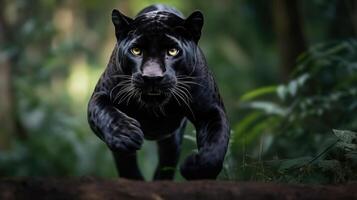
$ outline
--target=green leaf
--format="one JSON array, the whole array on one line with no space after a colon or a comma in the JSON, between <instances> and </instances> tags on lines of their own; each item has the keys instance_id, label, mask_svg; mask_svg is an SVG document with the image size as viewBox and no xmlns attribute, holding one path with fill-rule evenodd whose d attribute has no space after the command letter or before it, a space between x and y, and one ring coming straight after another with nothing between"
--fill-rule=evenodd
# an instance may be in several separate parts
<instances>
[{"instance_id":1,"label":"green leaf","mask_svg":"<svg viewBox=\"0 0 357 200\"><path fill-rule=\"evenodd\" d=\"M355 132L354 132L347 130L338 130L334 129L333 131L336 137L337 137L344 142L350 144L356 144L357 142L357 133Z\"/></svg>"},{"instance_id":2,"label":"green leaf","mask_svg":"<svg viewBox=\"0 0 357 200\"><path fill-rule=\"evenodd\" d=\"M303 74L296 79L296 81L299 86L303 86L308 79L309 79L310 75L307 73L305 73Z\"/></svg>"},{"instance_id":3,"label":"green leaf","mask_svg":"<svg viewBox=\"0 0 357 200\"><path fill-rule=\"evenodd\" d=\"M263 96L267 94L271 94L276 92L277 86L266 86L268 87L264 87L256 89L245 94L239 99L242 101L248 101L256 98L259 97Z\"/></svg>"},{"instance_id":4,"label":"green leaf","mask_svg":"<svg viewBox=\"0 0 357 200\"><path fill-rule=\"evenodd\" d=\"M287 88L283 85L279 85L277 88L276 93L277 91L277 95L281 100L285 100L287 96Z\"/></svg>"},{"instance_id":5,"label":"green leaf","mask_svg":"<svg viewBox=\"0 0 357 200\"><path fill-rule=\"evenodd\" d=\"M188 135L184 135L184 139L186 139L192 142L196 143L196 138L194 136Z\"/></svg>"},{"instance_id":6,"label":"green leaf","mask_svg":"<svg viewBox=\"0 0 357 200\"><path fill-rule=\"evenodd\" d=\"M291 96L295 96L297 92L298 86L298 85L297 81L294 80L292 81L288 84L287 88Z\"/></svg>"},{"instance_id":7,"label":"green leaf","mask_svg":"<svg viewBox=\"0 0 357 200\"><path fill-rule=\"evenodd\" d=\"M357 145L355 144L353 144L345 142L338 142L336 145L336 146L345 150L346 151L348 151L357 150Z\"/></svg>"},{"instance_id":8,"label":"green leaf","mask_svg":"<svg viewBox=\"0 0 357 200\"><path fill-rule=\"evenodd\" d=\"M279 85L276 89L277 94L280 99L285 100L288 94L292 95L290 96L294 96L297 94L298 88L303 86L310 76L308 73L304 73L295 79L291 81L286 85Z\"/></svg>"},{"instance_id":9,"label":"green leaf","mask_svg":"<svg viewBox=\"0 0 357 200\"><path fill-rule=\"evenodd\" d=\"M248 131L245 134L240 140L243 144L244 141L246 144L250 144L252 142L257 138L268 131L269 130L271 130L279 121L277 117L270 117L258 123Z\"/></svg>"},{"instance_id":10,"label":"green leaf","mask_svg":"<svg viewBox=\"0 0 357 200\"><path fill-rule=\"evenodd\" d=\"M242 135L247 132L247 131L252 125L254 123L263 115L261 112L254 112L248 115L244 118L237 124L236 124L234 128L234 132L232 136L232 137L234 141L236 137L240 137Z\"/></svg>"},{"instance_id":11,"label":"green leaf","mask_svg":"<svg viewBox=\"0 0 357 200\"><path fill-rule=\"evenodd\" d=\"M288 169L301 167L302 166L308 163L312 158L313 157L307 156L303 157L301 157L292 159L288 159L284 160L280 163L279 170L280 171L288 170Z\"/></svg>"},{"instance_id":12,"label":"green leaf","mask_svg":"<svg viewBox=\"0 0 357 200\"><path fill-rule=\"evenodd\" d=\"M341 170L341 165L340 161L336 160L319 160L321 161L317 162L317 166L320 168L322 169L320 170L327 171L337 171Z\"/></svg>"},{"instance_id":13,"label":"green leaf","mask_svg":"<svg viewBox=\"0 0 357 200\"><path fill-rule=\"evenodd\" d=\"M273 114L281 116L285 116L287 114L287 110L279 105L275 103L266 101L254 101L246 104L247 107L254 109L261 110L268 114Z\"/></svg>"}]
</instances>

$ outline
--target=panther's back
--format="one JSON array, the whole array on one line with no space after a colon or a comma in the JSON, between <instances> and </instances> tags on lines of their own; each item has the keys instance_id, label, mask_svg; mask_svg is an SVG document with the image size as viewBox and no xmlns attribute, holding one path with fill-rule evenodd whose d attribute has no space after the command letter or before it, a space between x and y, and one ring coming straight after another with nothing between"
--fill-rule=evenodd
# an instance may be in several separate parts
<instances>
[{"instance_id":1,"label":"panther's back","mask_svg":"<svg viewBox=\"0 0 357 200\"><path fill-rule=\"evenodd\" d=\"M149 6L145 8L138 13L136 17L137 17L144 14L151 12L158 11L163 11L167 12L172 13L182 18L184 18L183 14L181 12L174 8L170 6L163 4L155 4L150 6Z\"/></svg>"}]
</instances>

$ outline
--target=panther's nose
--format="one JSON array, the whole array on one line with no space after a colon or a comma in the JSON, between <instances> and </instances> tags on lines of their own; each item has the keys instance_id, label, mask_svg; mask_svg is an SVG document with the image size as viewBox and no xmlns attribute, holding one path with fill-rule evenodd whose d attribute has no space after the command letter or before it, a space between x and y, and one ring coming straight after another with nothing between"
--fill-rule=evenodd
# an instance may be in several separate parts
<instances>
[{"instance_id":1,"label":"panther's nose","mask_svg":"<svg viewBox=\"0 0 357 200\"><path fill-rule=\"evenodd\" d=\"M164 72L158 61L150 59L151 60L146 61L142 67L142 76L153 77L162 77Z\"/></svg>"},{"instance_id":2,"label":"panther's nose","mask_svg":"<svg viewBox=\"0 0 357 200\"><path fill-rule=\"evenodd\" d=\"M163 71L158 61L156 60L151 59L147 61L146 61L143 66L142 69L142 77L145 83L150 85L154 85L159 84L162 80L164 76Z\"/></svg>"}]
</instances>

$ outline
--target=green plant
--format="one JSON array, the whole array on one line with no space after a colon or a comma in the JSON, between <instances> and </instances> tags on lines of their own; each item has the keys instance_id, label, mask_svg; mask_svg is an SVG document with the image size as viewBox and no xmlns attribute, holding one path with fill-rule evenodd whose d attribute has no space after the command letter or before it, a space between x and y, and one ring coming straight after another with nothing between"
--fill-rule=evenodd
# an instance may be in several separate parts
<instances>
[{"instance_id":1,"label":"green plant","mask_svg":"<svg viewBox=\"0 0 357 200\"><path fill-rule=\"evenodd\" d=\"M350 137L355 138L355 133L351 131L334 131L335 135L341 139L337 140L331 133L332 129L351 130L357 130L357 76L357 40L347 40L345 41L333 42L314 46L308 51L300 56L297 63L296 70L291 81L282 85L265 87L254 90L242 96L239 103L240 111L249 113L240 122L234 125L232 137L231 154L236 163L231 166L239 179L275 181L326 183L343 182L356 179L356 168L354 164L356 160L355 151L356 139L345 141L341 137ZM343 149L343 155L329 153ZM351 147L350 152L345 149ZM347 158L352 161L346 163ZM243 155L243 159L237 156ZM318 159L312 155L317 155Z\"/></svg>"}]
</instances>

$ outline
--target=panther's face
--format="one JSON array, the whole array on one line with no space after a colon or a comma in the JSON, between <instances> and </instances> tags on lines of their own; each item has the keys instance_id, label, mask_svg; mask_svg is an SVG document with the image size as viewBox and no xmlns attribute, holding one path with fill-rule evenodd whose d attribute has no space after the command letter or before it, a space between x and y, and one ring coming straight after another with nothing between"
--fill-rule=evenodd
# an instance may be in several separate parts
<instances>
[{"instance_id":1,"label":"panther's face","mask_svg":"<svg viewBox=\"0 0 357 200\"><path fill-rule=\"evenodd\" d=\"M173 97L179 102L188 102L190 96L189 92L192 81L196 59L197 51L197 45L203 23L203 17L201 13L197 11L192 14L187 19L183 19L175 14L162 11L154 11L142 14L134 19L131 19L125 16L118 11L114 10L112 14L112 19L115 26L118 49L117 59L123 79L122 95L121 99L126 99L125 96L137 97L137 100L146 105L153 106L159 106L165 104L169 99Z\"/></svg>"}]
</instances>

